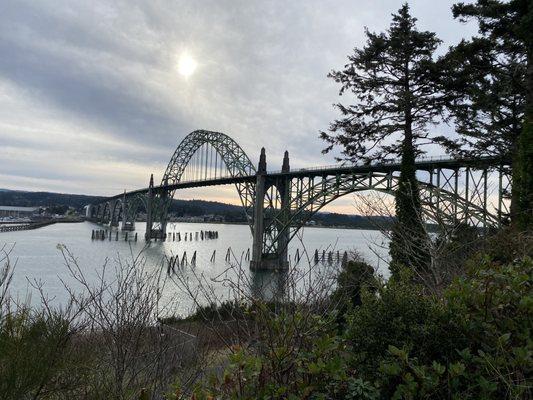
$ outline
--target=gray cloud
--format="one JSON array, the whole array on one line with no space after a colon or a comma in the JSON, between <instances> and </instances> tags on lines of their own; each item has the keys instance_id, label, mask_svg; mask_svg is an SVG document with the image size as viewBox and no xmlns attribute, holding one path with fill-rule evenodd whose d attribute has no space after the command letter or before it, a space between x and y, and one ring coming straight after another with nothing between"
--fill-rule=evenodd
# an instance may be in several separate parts
<instances>
[{"instance_id":1,"label":"gray cloud","mask_svg":"<svg viewBox=\"0 0 533 400\"><path fill-rule=\"evenodd\" d=\"M351 48L364 44L363 28L380 31L390 23L390 13L398 9L402 2L393 0L293 1L258 2L244 0L228 1L21 1L3 0L0 15L0 160L1 165L0 186L36 188L57 190L64 181L63 191L112 194L115 187L133 187L143 185L150 172L162 173L174 148L184 135L195 129L210 129L229 133L255 161L261 146L266 146L270 168L280 167L283 150L289 149L294 167L332 163L332 156L321 156L322 145L317 132L326 128L336 114L330 105L338 100L338 87L325 76L330 69L342 67ZM412 1L412 8L422 28L436 30L447 46L474 32L474 26L462 26L451 18L450 7L453 1ZM187 80L177 74L176 63L181 52L189 52L199 63L196 73Z\"/></svg>"}]
</instances>

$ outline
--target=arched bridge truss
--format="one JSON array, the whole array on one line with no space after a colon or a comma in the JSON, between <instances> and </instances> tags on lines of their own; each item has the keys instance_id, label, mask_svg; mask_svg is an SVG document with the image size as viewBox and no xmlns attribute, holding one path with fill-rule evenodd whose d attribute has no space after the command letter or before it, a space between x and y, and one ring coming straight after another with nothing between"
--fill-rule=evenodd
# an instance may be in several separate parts
<instances>
[{"instance_id":1,"label":"arched bridge truss","mask_svg":"<svg viewBox=\"0 0 533 400\"><path fill-rule=\"evenodd\" d=\"M367 191L375 191L393 195L396 189L399 172L399 163L385 163L373 165L340 165L291 171L287 152L280 172L267 172L266 157L263 148L257 170L243 150L233 139L222 133L200 130L191 133L184 138L172 156L159 186L154 185L152 176L148 188L114 196L98 204L88 206L87 215L93 220L132 231L139 215L146 215L146 239L164 238L170 203L179 189L226 184L234 184L239 195L253 237L252 268L278 268L287 266L287 246L296 233L312 219L314 214L331 202L348 194ZM467 224L485 228L498 227L507 221L511 183L508 171L508 164L494 158L479 160L429 159L416 161L423 210L427 221L447 225Z\"/></svg>"}]
</instances>

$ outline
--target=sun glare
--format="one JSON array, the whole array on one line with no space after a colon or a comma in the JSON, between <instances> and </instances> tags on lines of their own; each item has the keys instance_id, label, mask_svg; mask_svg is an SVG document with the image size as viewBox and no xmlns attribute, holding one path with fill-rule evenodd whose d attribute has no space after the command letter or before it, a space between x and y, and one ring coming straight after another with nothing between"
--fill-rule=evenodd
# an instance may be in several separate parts
<instances>
[{"instance_id":1,"label":"sun glare","mask_svg":"<svg viewBox=\"0 0 533 400\"><path fill-rule=\"evenodd\" d=\"M180 56L178 63L178 72L183 76L186 78L190 77L195 71L197 67L197 62L188 54L185 53Z\"/></svg>"}]
</instances>

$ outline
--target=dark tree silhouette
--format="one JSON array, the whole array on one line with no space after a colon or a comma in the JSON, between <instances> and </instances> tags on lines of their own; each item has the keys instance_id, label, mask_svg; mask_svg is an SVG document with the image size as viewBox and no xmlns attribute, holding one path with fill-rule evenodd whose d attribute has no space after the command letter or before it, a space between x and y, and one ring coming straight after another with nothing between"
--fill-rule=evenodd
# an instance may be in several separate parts
<instances>
[{"instance_id":1,"label":"dark tree silhouette","mask_svg":"<svg viewBox=\"0 0 533 400\"><path fill-rule=\"evenodd\" d=\"M532 148L531 129L532 111L532 60L533 4L530 0L516 0L505 2L498 0L479 0L471 4L457 3L453 8L454 17L464 22L475 18L479 24L479 36L451 48L443 61L447 70L446 90L452 100L449 105L449 109L454 118L458 132L461 136L459 140L442 137L436 139L452 153L464 156L496 155L512 160L513 186L513 196L511 209L513 220L523 226L530 225L532 220Z\"/></svg>"},{"instance_id":2,"label":"dark tree silhouette","mask_svg":"<svg viewBox=\"0 0 533 400\"><path fill-rule=\"evenodd\" d=\"M415 158L421 151L422 141L430 142L428 125L435 123L442 114L445 97L442 93L438 65L434 59L434 52L441 42L433 32L416 30L416 19L410 15L409 8L406 3L393 17L391 25L385 33L376 34L366 31L367 43L348 57L349 62L342 71L332 71L329 76L342 85L340 95L350 91L358 101L352 105L336 104L343 117L330 124L329 132L321 132L321 137L330 144L323 152L328 153L336 145L341 146L343 157L354 161L362 159L367 162L401 156L402 162L398 189L396 193L396 210L398 235L394 235L391 245L392 269L400 265L420 268L427 264L428 256L426 249L427 238L422 225L419 191L415 174ZM409 237L409 243L404 242Z\"/></svg>"}]
</instances>

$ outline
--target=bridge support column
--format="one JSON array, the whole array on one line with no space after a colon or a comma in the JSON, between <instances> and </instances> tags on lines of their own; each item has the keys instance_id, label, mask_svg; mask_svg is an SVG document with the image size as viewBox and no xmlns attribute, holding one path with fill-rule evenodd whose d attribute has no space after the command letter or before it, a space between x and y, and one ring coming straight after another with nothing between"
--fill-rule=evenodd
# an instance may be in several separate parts
<instances>
[{"instance_id":1,"label":"bridge support column","mask_svg":"<svg viewBox=\"0 0 533 400\"><path fill-rule=\"evenodd\" d=\"M266 156L265 149L262 147L256 178L256 188L254 209L253 218L253 232L252 257L250 265L250 269L257 270L264 269L262 257L263 250L264 212L264 202L266 178L265 176L266 172Z\"/></svg>"},{"instance_id":2,"label":"bridge support column","mask_svg":"<svg viewBox=\"0 0 533 400\"><path fill-rule=\"evenodd\" d=\"M154 193L153 192L153 173L150 179L149 187L147 195L146 208L146 226L145 239L150 242L152 235L152 231L153 217L152 213Z\"/></svg>"},{"instance_id":3,"label":"bridge support column","mask_svg":"<svg viewBox=\"0 0 533 400\"><path fill-rule=\"evenodd\" d=\"M288 246L290 235L290 230L288 226L288 222L290 218L290 178L283 178L281 182L279 183L278 188L281 200L281 218L282 224L278 229L280 230L286 227L286 229L280 232L278 247L280 266L284 268L288 268ZM282 168L282 172L286 173L290 172L289 156L288 151L285 151Z\"/></svg>"},{"instance_id":4,"label":"bridge support column","mask_svg":"<svg viewBox=\"0 0 533 400\"><path fill-rule=\"evenodd\" d=\"M256 194L254 208L253 242L252 253L252 259L249 267L253 270L269 270L284 269L288 268L288 252L287 247L289 240L289 231L285 230L279 235L278 242L273 246L274 252L264 253L265 230L264 211L264 200L267 186L266 177L266 157L264 147L261 151L260 161L256 177ZM290 216L290 178L282 178L282 180L278 180L274 183L281 197L281 216L282 222L277 228L281 230ZM288 152L285 153L282 171L287 173L290 170Z\"/></svg>"},{"instance_id":5,"label":"bridge support column","mask_svg":"<svg viewBox=\"0 0 533 400\"><path fill-rule=\"evenodd\" d=\"M135 229L135 217L134 213L130 213L130 207L127 200L126 194L126 190L125 189L122 201L122 216L121 231L134 231Z\"/></svg>"},{"instance_id":6,"label":"bridge support column","mask_svg":"<svg viewBox=\"0 0 533 400\"><path fill-rule=\"evenodd\" d=\"M90 204L86 206L85 211L85 217L90 219L91 218L93 217L94 207L92 204Z\"/></svg>"},{"instance_id":7,"label":"bridge support column","mask_svg":"<svg viewBox=\"0 0 533 400\"><path fill-rule=\"evenodd\" d=\"M160 230L159 235L163 238L165 237L166 233L166 228L168 220L168 211L167 207L163 206L168 200L168 191L167 193L166 191L162 193L160 198L162 207L159 211L160 219ZM168 178L166 178L164 182L165 186L168 185Z\"/></svg>"},{"instance_id":8,"label":"bridge support column","mask_svg":"<svg viewBox=\"0 0 533 400\"><path fill-rule=\"evenodd\" d=\"M112 227L118 227L118 215L115 214L115 211L117 200L113 200L109 202L110 216L109 226Z\"/></svg>"}]
</instances>

